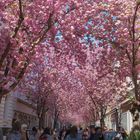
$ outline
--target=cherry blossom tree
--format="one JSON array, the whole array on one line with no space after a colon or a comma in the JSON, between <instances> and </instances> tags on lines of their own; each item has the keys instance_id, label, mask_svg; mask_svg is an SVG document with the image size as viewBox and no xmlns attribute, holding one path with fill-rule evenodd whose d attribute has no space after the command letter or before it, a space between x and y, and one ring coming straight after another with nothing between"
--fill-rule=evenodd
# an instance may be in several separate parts
<instances>
[{"instance_id":1,"label":"cherry blossom tree","mask_svg":"<svg viewBox=\"0 0 140 140\"><path fill-rule=\"evenodd\" d=\"M39 102L45 104L50 101L50 106L55 109L51 113L57 114L56 111L59 112L59 117L66 121L78 122L78 117L81 117L80 121L83 121L83 117L87 117L84 113L94 111L94 118L100 118L103 123L104 114L100 105L103 101L103 107L112 106L119 100L121 101L127 98L126 87L127 89L126 77L131 77L133 83L135 96L134 99L136 102L133 112L139 107L139 102L140 98L139 93L139 43L140 39L139 30L139 18L140 2L133 0L99 0L82 1L78 0L59 0L53 1L47 0L33 0L35 1L19 0L2 0L0 3L0 18L0 79L0 97L1 97L18 86L19 82L23 79L26 81L25 90L31 91L32 96L37 99L41 98ZM50 91L54 95L48 100Z\"/></svg>"},{"instance_id":2,"label":"cherry blossom tree","mask_svg":"<svg viewBox=\"0 0 140 140\"><path fill-rule=\"evenodd\" d=\"M40 52L36 52L35 48L39 47L44 48L42 47L46 47L50 46L46 43L52 40L50 39L55 37L53 37L57 31L57 22L63 20L65 20L65 16L71 12L72 8L71 8L67 11L65 6L69 4L70 6L71 4L66 1L56 0L58 1L40 0L31 1L23 0L2 0L0 3L0 13L1 11L0 18L0 36L1 40L0 47L0 80L1 78L0 85L0 96L2 99L2 96L8 93L14 89L18 85L20 81L23 77L26 70L29 65L32 58L35 53L40 57L41 57L41 53Z\"/></svg>"},{"instance_id":3,"label":"cherry blossom tree","mask_svg":"<svg viewBox=\"0 0 140 140\"><path fill-rule=\"evenodd\" d=\"M25 78L22 81L20 85L20 91L26 96L30 103L36 106L36 113L38 117L39 121L39 128L41 129L43 127L45 119L45 116L49 109L50 101L49 103L50 97L49 97L52 93L53 95L53 90L51 89L51 85L49 81L49 78L45 75L44 71L45 70L40 68L42 67L38 65L34 65L35 69L32 69L32 71L30 73L26 74ZM39 70L36 68L39 67ZM39 71L36 71L37 70Z\"/></svg>"},{"instance_id":4,"label":"cherry blossom tree","mask_svg":"<svg viewBox=\"0 0 140 140\"><path fill-rule=\"evenodd\" d=\"M2 7L1 14L2 12L1 20L2 18L5 22L1 31L2 41L0 55L1 57L0 62L1 76L0 95L1 97L5 94L9 92L16 87L22 78L28 66L32 56L35 52L35 47L37 47L44 39L44 38L54 23L53 18L54 9L53 8L53 4L48 1L44 2L45 1L23 1L19 0L15 1L11 0L7 1L3 0L0 2ZM3 30L4 34L2 34Z\"/></svg>"},{"instance_id":5,"label":"cherry blossom tree","mask_svg":"<svg viewBox=\"0 0 140 140\"><path fill-rule=\"evenodd\" d=\"M111 46L113 47L110 47L115 49L117 54L121 59L119 59L119 62L124 65L123 63L126 62L124 72L129 74L128 76L131 77L133 83L134 93L134 100L132 108L132 114L135 116L139 116L139 113L136 113L139 107L140 98L139 91L139 44L140 40L139 35L139 23L140 17L139 19L140 2L138 1L125 1L116 0L118 1L110 0L112 1L100 2L100 3L98 7L98 15L93 18L92 23L95 26L91 27L92 29L92 35L96 37L95 38L100 40L101 41L101 45L106 46ZM139 117L133 117L133 119L138 125L138 121ZM120 80L123 76L125 78L127 76L123 73L122 77L120 77ZM123 71L120 69L119 67L119 71Z\"/></svg>"},{"instance_id":6,"label":"cherry blossom tree","mask_svg":"<svg viewBox=\"0 0 140 140\"><path fill-rule=\"evenodd\" d=\"M62 32L63 37L65 38L65 42L69 45L73 46L77 46L77 50L81 53L76 57L76 61L83 63L85 63L86 58L85 51L88 45L91 52L97 47L105 48L107 50L103 53L104 59L100 64L98 68L101 70L100 74L106 73L110 68L110 66L102 68L110 60L115 63L115 65L119 64L116 70L120 73L120 77L118 77L118 80L125 81L127 76L131 77L133 83L134 89L134 106L132 110L133 115L139 107L139 81L138 83L139 77L139 20L139 10L140 4L139 0L133 0L129 1L123 0L124 1L116 0L109 0L105 1L85 1L81 3L79 1L75 1L75 5L80 7L80 10L76 9L73 13L73 15L69 15L66 20L59 24L66 24L65 28L61 27L61 31L65 30L67 26L72 32ZM106 56L108 52L109 48L111 52L110 58ZM67 24L68 19L75 19L75 22L70 22ZM133 119L137 122L139 117L135 118ZM76 50L72 53L78 53ZM135 116L139 116L138 112ZM77 40L80 40L80 46L79 43ZM85 41L87 43L85 46Z\"/></svg>"}]
</instances>

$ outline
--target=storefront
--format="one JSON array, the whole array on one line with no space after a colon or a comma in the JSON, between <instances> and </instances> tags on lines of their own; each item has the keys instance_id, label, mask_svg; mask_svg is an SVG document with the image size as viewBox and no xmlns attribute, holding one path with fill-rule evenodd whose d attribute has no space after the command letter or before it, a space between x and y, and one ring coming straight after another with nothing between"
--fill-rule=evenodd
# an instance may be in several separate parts
<instances>
[{"instance_id":1,"label":"storefront","mask_svg":"<svg viewBox=\"0 0 140 140\"><path fill-rule=\"evenodd\" d=\"M26 102L20 99L17 99L16 106L15 104L13 119L16 119L22 124L20 125L25 124L29 127L27 128L31 128L35 126L36 127L38 127L38 119L36 113L35 107L33 105L29 104Z\"/></svg>"},{"instance_id":2,"label":"storefront","mask_svg":"<svg viewBox=\"0 0 140 140\"><path fill-rule=\"evenodd\" d=\"M16 97L12 94L10 94L8 95L4 97L3 97L2 101L0 105L0 128L4 129L3 130L3 135L6 136L8 132L12 127L12 123L14 119L18 119L17 120L22 124L20 125L25 124L29 127L28 128L34 127L32 126L36 126L38 125L38 121L35 110L35 107L23 100Z\"/></svg>"}]
</instances>

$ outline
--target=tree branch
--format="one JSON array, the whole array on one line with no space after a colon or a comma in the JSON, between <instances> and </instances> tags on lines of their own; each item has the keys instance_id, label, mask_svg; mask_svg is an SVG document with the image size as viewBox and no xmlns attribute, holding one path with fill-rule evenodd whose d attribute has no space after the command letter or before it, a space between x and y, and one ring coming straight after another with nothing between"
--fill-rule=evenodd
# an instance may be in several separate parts
<instances>
[{"instance_id":1,"label":"tree branch","mask_svg":"<svg viewBox=\"0 0 140 140\"><path fill-rule=\"evenodd\" d=\"M97 111L98 107L96 103L90 93L88 92L89 97L90 97L92 102L94 105L96 109L96 115L97 113L99 117L99 112Z\"/></svg>"},{"instance_id":2,"label":"tree branch","mask_svg":"<svg viewBox=\"0 0 140 140\"><path fill-rule=\"evenodd\" d=\"M15 38L16 37L19 30L21 26L24 19L23 12L22 4L21 0L19 0L19 17L17 25L14 30L14 32L12 36L12 38ZM0 70L2 67L2 65L9 52L12 45L10 41L11 40L9 40L5 50L1 57L0 62Z\"/></svg>"},{"instance_id":3,"label":"tree branch","mask_svg":"<svg viewBox=\"0 0 140 140\"><path fill-rule=\"evenodd\" d=\"M11 44L10 40L9 40L5 50L4 51L4 52L1 57L0 62L0 70L2 67L2 65L9 52L11 48Z\"/></svg>"},{"instance_id":4,"label":"tree branch","mask_svg":"<svg viewBox=\"0 0 140 140\"><path fill-rule=\"evenodd\" d=\"M15 27L14 34L13 33L12 38L15 38L21 26L24 19L23 12L22 0L19 0L19 17L17 26Z\"/></svg>"}]
</instances>

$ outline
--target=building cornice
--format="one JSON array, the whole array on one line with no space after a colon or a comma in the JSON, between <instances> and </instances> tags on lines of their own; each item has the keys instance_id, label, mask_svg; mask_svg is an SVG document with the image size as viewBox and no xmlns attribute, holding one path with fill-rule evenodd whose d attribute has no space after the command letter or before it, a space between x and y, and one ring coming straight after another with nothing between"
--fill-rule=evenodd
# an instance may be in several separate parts
<instances>
[{"instance_id":1,"label":"building cornice","mask_svg":"<svg viewBox=\"0 0 140 140\"><path fill-rule=\"evenodd\" d=\"M26 101L19 98L17 98L17 101L35 110L36 110L36 106L32 104L31 104Z\"/></svg>"}]
</instances>

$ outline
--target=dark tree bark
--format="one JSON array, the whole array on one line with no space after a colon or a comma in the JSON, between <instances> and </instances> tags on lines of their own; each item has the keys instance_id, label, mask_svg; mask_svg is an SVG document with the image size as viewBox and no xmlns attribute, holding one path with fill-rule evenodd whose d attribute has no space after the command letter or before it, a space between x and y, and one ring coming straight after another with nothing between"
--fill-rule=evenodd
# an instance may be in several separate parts
<instances>
[{"instance_id":1,"label":"dark tree bark","mask_svg":"<svg viewBox=\"0 0 140 140\"><path fill-rule=\"evenodd\" d=\"M38 98L37 107L37 114L39 121L39 129L42 130L40 129L44 128L45 120L45 116L47 111L49 110L46 106L46 101L43 97L39 99Z\"/></svg>"},{"instance_id":2,"label":"dark tree bark","mask_svg":"<svg viewBox=\"0 0 140 140\"><path fill-rule=\"evenodd\" d=\"M57 109L57 107L55 107L54 112L54 119L53 128L54 130L57 126L58 121L59 113Z\"/></svg>"},{"instance_id":3,"label":"dark tree bark","mask_svg":"<svg viewBox=\"0 0 140 140\"><path fill-rule=\"evenodd\" d=\"M116 129L118 129L121 125L121 114L120 109L116 108L115 109L115 115L116 125Z\"/></svg>"},{"instance_id":4,"label":"dark tree bark","mask_svg":"<svg viewBox=\"0 0 140 140\"><path fill-rule=\"evenodd\" d=\"M105 124L105 119L104 121L106 114L107 106L100 105L100 123L102 130L104 128Z\"/></svg>"}]
</instances>

